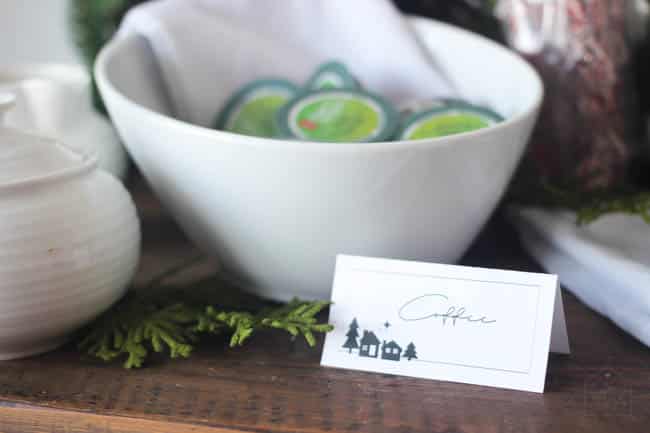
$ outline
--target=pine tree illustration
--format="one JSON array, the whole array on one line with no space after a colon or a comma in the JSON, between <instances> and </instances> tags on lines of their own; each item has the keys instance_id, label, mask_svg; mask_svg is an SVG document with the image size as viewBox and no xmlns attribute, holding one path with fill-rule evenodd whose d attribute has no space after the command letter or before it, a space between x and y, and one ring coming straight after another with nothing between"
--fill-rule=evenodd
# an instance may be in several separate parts
<instances>
[{"instance_id":1,"label":"pine tree illustration","mask_svg":"<svg viewBox=\"0 0 650 433\"><path fill-rule=\"evenodd\" d=\"M403 356L406 357L409 361L412 359L418 359L417 354L415 349L415 345L411 342L407 347L406 351L405 351Z\"/></svg>"},{"instance_id":2,"label":"pine tree illustration","mask_svg":"<svg viewBox=\"0 0 650 433\"><path fill-rule=\"evenodd\" d=\"M342 347L348 349L351 354L352 349L357 349L359 346L357 340L359 335L357 330L359 326L358 325L356 318L354 318L349 327L349 330L346 335L347 339Z\"/></svg>"}]
</instances>

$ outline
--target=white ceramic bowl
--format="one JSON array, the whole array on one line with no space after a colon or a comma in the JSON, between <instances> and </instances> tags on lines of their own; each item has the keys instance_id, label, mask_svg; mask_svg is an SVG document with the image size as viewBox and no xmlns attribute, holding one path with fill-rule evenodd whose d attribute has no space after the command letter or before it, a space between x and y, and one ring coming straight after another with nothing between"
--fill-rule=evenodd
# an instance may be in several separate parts
<instances>
[{"instance_id":1,"label":"white ceramic bowl","mask_svg":"<svg viewBox=\"0 0 650 433\"><path fill-rule=\"evenodd\" d=\"M282 300L295 296L310 298L328 298L337 254L342 253L452 263L460 258L497 205L523 152L536 118L543 94L540 78L527 63L501 46L465 31L426 19L410 19L414 29L459 88L462 97L491 106L508 118L504 123L485 130L433 140L354 144L297 142L256 138L207 129L172 119L160 76L147 43L140 36L126 35L107 44L96 63L96 77L112 117L132 157L154 189L191 239L206 251L219 257L226 269L248 282L259 295ZM386 61L397 61L388 55Z\"/></svg>"}]
</instances>

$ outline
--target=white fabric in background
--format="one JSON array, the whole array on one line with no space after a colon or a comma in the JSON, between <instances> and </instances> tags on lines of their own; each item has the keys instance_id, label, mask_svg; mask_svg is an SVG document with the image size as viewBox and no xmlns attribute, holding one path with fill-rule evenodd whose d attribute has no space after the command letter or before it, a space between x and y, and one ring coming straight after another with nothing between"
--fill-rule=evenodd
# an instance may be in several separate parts
<instances>
[{"instance_id":1,"label":"white fabric in background","mask_svg":"<svg viewBox=\"0 0 650 433\"><path fill-rule=\"evenodd\" d=\"M558 212L527 208L514 210L511 215L520 233L525 247L531 254L547 271L558 275L563 286L572 292L587 305L610 319L646 345L650 347L650 226L639 217L621 214L607 215L588 225L579 227L575 223L575 215L568 212Z\"/></svg>"},{"instance_id":2,"label":"white fabric in background","mask_svg":"<svg viewBox=\"0 0 650 433\"><path fill-rule=\"evenodd\" d=\"M35 63L51 62L81 64L81 59L78 55L68 17L69 0L0 0L0 64L5 65L23 63Z\"/></svg>"},{"instance_id":3,"label":"white fabric in background","mask_svg":"<svg viewBox=\"0 0 650 433\"><path fill-rule=\"evenodd\" d=\"M398 10L387 0L267 0L157 0L142 5L129 12L120 32L137 32L149 40L159 63L177 115L181 119L204 126L212 123L216 113L237 88L255 79L270 77L287 78L301 85L321 62L337 59L346 64L368 90L382 95L396 103L417 99L454 96L450 82L441 75L432 56L421 48L418 41Z\"/></svg>"}]
</instances>

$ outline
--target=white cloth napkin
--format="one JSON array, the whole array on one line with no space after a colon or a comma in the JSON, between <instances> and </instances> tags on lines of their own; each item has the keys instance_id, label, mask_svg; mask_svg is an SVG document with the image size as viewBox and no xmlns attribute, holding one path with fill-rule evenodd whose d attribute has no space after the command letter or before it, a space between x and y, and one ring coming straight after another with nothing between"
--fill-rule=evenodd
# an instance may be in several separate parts
<instances>
[{"instance_id":1,"label":"white cloth napkin","mask_svg":"<svg viewBox=\"0 0 650 433\"><path fill-rule=\"evenodd\" d=\"M558 212L527 208L512 210L511 215L520 233L525 247L542 265L546 270L558 275L562 284L590 307L607 317L645 344L650 347L650 227L639 217L621 214L607 215L586 226L576 226L574 213Z\"/></svg>"},{"instance_id":2,"label":"white cloth napkin","mask_svg":"<svg viewBox=\"0 0 650 433\"><path fill-rule=\"evenodd\" d=\"M177 115L181 119L201 125L210 125L219 109L237 88L257 78L282 77L301 85L321 62L339 60L346 64L368 90L380 94L397 104L416 99L455 96L452 84L440 72L432 55L424 50L399 11L387 0L284 0L280 1L242 0L156 0L142 5L129 12L119 33L137 32L149 40L159 64Z\"/></svg>"}]
</instances>

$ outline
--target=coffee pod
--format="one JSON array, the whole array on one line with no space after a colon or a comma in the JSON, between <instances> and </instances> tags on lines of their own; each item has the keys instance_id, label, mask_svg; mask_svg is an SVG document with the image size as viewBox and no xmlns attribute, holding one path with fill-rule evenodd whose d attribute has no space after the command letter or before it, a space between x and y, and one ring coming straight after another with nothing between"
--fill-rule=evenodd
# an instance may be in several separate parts
<instances>
[{"instance_id":1,"label":"coffee pod","mask_svg":"<svg viewBox=\"0 0 650 433\"><path fill-rule=\"evenodd\" d=\"M464 101L454 100L439 100L429 108L407 116L402 123L401 129L397 137L398 140L414 140L447 136L482 129L503 121L502 116L487 108L473 105Z\"/></svg>"},{"instance_id":2,"label":"coffee pod","mask_svg":"<svg viewBox=\"0 0 650 433\"><path fill-rule=\"evenodd\" d=\"M362 142L385 141L393 137L399 126L398 115L395 109L381 97L364 91L344 89L314 91L300 94L293 99L278 111L276 119L278 132L281 136L286 138L310 141L343 142Z\"/></svg>"},{"instance_id":3,"label":"coffee pod","mask_svg":"<svg viewBox=\"0 0 650 433\"><path fill-rule=\"evenodd\" d=\"M321 65L304 86L307 91L337 89L356 89L360 91L361 87L356 79L342 63L334 61Z\"/></svg>"},{"instance_id":4,"label":"coffee pod","mask_svg":"<svg viewBox=\"0 0 650 433\"><path fill-rule=\"evenodd\" d=\"M231 97L218 117L215 124L216 128L230 132L247 135L262 137L272 137L276 136L275 125L275 116L279 108L281 107L297 94L298 90L297 86L287 80L277 79L265 79L252 82L244 86Z\"/></svg>"}]
</instances>

